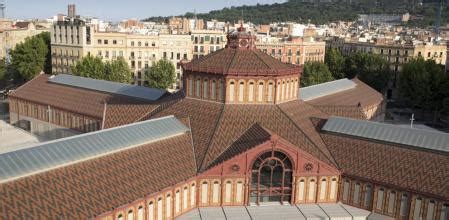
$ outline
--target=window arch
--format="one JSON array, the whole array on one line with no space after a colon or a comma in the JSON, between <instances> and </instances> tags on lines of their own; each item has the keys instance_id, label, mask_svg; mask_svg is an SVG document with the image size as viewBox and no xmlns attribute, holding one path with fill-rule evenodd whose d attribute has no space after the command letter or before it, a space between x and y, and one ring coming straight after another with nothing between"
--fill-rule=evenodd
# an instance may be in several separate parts
<instances>
[{"instance_id":1,"label":"window arch","mask_svg":"<svg viewBox=\"0 0 449 220\"><path fill-rule=\"evenodd\" d=\"M242 80L239 84L239 94L238 98L239 97L238 101L241 102L245 101L244 100L244 90L245 84Z\"/></svg>"},{"instance_id":2,"label":"window arch","mask_svg":"<svg viewBox=\"0 0 449 220\"><path fill-rule=\"evenodd\" d=\"M194 207L195 205L196 189L195 183L193 183L191 184L190 193L190 203L191 207Z\"/></svg>"},{"instance_id":3,"label":"window arch","mask_svg":"<svg viewBox=\"0 0 449 220\"><path fill-rule=\"evenodd\" d=\"M167 218L171 217L171 201L172 199L170 194L167 194L166 197L166 207L165 205L166 211L166 216Z\"/></svg>"},{"instance_id":4,"label":"window arch","mask_svg":"<svg viewBox=\"0 0 449 220\"><path fill-rule=\"evenodd\" d=\"M287 79L286 84L285 88L286 86L285 91L285 99L289 99L290 97L289 98L290 92L290 80L288 80Z\"/></svg>"},{"instance_id":5,"label":"window arch","mask_svg":"<svg viewBox=\"0 0 449 220\"><path fill-rule=\"evenodd\" d=\"M159 199L158 197L157 206L157 220L162 220L163 216L163 201L161 197Z\"/></svg>"},{"instance_id":6,"label":"window arch","mask_svg":"<svg viewBox=\"0 0 449 220\"><path fill-rule=\"evenodd\" d=\"M372 186L370 185L366 185L365 188L365 199L364 204L365 208L369 208L370 210L372 198Z\"/></svg>"},{"instance_id":7,"label":"window arch","mask_svg":"<svg viewBox=\"0 0 449 220\"><path fill-rule=\"evenodd\" d=\"M250 81L252 82L249 82L248 91L248 102L253 102L254 100L254 82Z\"/></svg>"},{"instance_id":8,"label":"window arch","mask_svg":"<svg viewBox=\"0 0 449 220\"><path fill-rule=\"evenodd\" d=\"M446 203L442 205L440 216L440 219L447 219L449 216L449 204Z\"/></svg>"},{"instance_id":9,"label":"window arch","mask_svg":"<svg viewBox=\"0 0 449 220\"><path fill-rule=\"evenodd\" d=\"M133 216L133 211L131 210L128 211L127 220L133 220L134 214Z\"/></svg>"},{"instance_id":10,"label":"window arch","mask_svg":"<svg viewBox=\"0 0 449 220\"><path fill-rule=\"evenodd\" d=\"M281 90L281 100L285 100L285 81L282 81Z\"/></svg>"},{"instance_id":11,"label":"window arch","mask_svg":"<svg viewBox=\"0 0 449 220\"><path fill-rule=\"evenodd\" d=\"M337 180L336 178L332 178L331 182L330 191L330 199L333 200L336 198L337 184Z\"/></svg>"},{"instance_id":12,"label":"window arch","mask_svg":"<svg viewBox=\"0 0 449 220\"><path fill-rule=\"evenodd\" d=\"M201 186L201 203L206 204L208 203L208 182L206 181L204 181Z\"/></svg>"},{"instance_id":13,"label":"window arch","mask_svg":"<svg viewBox=\"0 0 449 220\"><path fill-rule=\"evenodd\" d=\"M213 190L212 201L213 203L217 203L219 202L220 188L220 183L217 181L216 180L213 184Z\"/></svg>"},{"instance_id":14,"label":"window arch","mask_svg":"<svg viewBox=\"0 0 449 220\"><path fill-rule=\"evenodd\" d=\"M176 189L175 196L175 213L177 213L181 211L181 194L179 188L177 191Z\"/></svg>"},{"instance_id":15,"label":"window arch","mask_svg":"<svg viewBox=\"0 0 449 220\"><path fill-rule=\"evenodd\" d=\"M117 220L123 220L123 216L124 215L120 214L117 216Z\"/></svg>"},{"instance_id":16,"label":"window arch","mask_svg":"<svg viewBox=\"0 0 449 220\"><path fill-rule=\"evenodd\" d=\"M242 202L243 192L243 183L242 181L238 181L236 187L236 202L240 202L238 203Z\"/></svg>"},{"instance_id":17,"label":"window arch","mask_svg":"<svg viewBox=\"0 0 449 220\"><path fill-rule=\"evenodd\" d=\"M232 183L231 181L227 181L225 185L225 201L226 203L230 203L231 202L232 194Z\"/></svg>"},{"instance_id":18,"label":"window arch","mask_svg":"<svg viewBox=\"0 0 449 220\"><path fill-rule=\"evenodd\" d=\"M231 81L229 84L229 98L230 102L234 102L235 94L235 85L234 81Z\"/></svg>"},{"instance_id":19,"label":"window arch","mask_svg":"<svg viewBox=\"0 0 449 220\"><path fill-rule=\"evenodd\" d=\"M203 98L207 99L208 97L208 90L209 92L208 84L208 80L206 79L204 79L203 84Z\"/></svg>"},{"instance_id":20,"label":"window arch","mask_svg":"<svg viewBox=\"0 0 449 220\"><path fill-rule=\"evenodd\" d=\"M280 98L281 88L281 83L279 82L277 83L276 92L276 102L279 102Z\"/></svg>"},{"instance_id":21,"label":"window arch","mask_svg":"<svg viewBox=\"0 0 449 220\"><path fill-rule=\"evenodd\" d=\"M154 205L152 200L150 203L149 201L148 208L148 220L154 220Z\"/></svg>"},{"instance_id":22,"label":"window arch","mask_svg":"<svg viewBox=\"0 0 449 220\"><path fill-rule=\"evenodd\" d=\"M270 102L274 101L273 100L273 82L269 82L268 87L267 101Z\"/></svg>"},{"instance_id":23,"label":"window arch","mask_svg":"<svg viewBox=\"0 0 449 220\"><path fill-rule=\"evenodd\" d=\"M320 197L319 195L320 200L325 200L326 198L327 184L327 180L328 179L324 178L321 180L320 187Z\"/></svg>"},{"instance_id":24,"label":"window arch","mask_svg":"<svg viewBox=\"0 0 449 220\"><path fill-rule=\"evenodd\" d=\"M183 199L183 208L184 210L188 208L188 188L186 185L183 189L183 197L182 195Z\"/></svg>"},{"instance_id":25,"label":"window arch","mask_svg":"<svg viewBox=\"0 0 449 220\"><path fill-rule=\"evenodd\" d=\"M306 180L302 179L299 181L298 192L298 200L300 201L304 201L305 195L305 181Z\"/></svg>"},{"instance_id":26,"label":"window arch","mask_svg":"<svg viewBox=\"0 0 449 220\"><path fill-rule=\"evenodd\" d=\"M214 100L216 99L216 80L212 80L211 85L211 99Z\"/></svg>"},{"instance_id":27,"label":"window arch","mask_svg":"<svg viewBox=\"0 0 449 220\"><path fill-rule=\"evenodd\" d=\"M408 204L408 196L407 194L403 194L401 198L400 211L400 215L403 216L407 216L408 214L409 209Z\"/></svg>"},{"instance_id":28,"label":"window arch","mask_svg":"<svg viewBox=\"0 0 449 220\"><path fill-rule=\"evenodd\" d=\"M196 94L195 92L196 97L201 97L200 90L201 92L201 79L199 78L197 78L196 85Z\"/></svg>"},{"instance_id":29,"label":"window arch","mask_svg":"<svg viewBox=\"0 0 449 220\"><path fill-rule=\"evenodd\" d=\"M258 87L258 97L257 101L259 102L263 102L264 90L264 84L263 82L259 82Z\"/></svg>"},{"instance_id":30,"label":"window arch","mask_svg":"<svg viewBox=\"0 0 449 220\"><path fill-rule=\"evenodd\" d=\"M421 214L422 198L418 197L417 199L416 197L414 209L414 214L413 218L415 219L419 219L421 215Z\"/></svg>"},{"instance_id":31,"label":"window arch","mask_svg":"<svg viewBox=\"0 0 449 220\"><path fill-rule=\"evenodd\" d=\"M349 194L349 190L350 184L349 180L346 179L343 184L343 194L342 198L343 196L342 200L344 201L348 201Z\"/></svg>"},{"instance_id":32,"label":"window arch","mask_svg":"<svg viewBox=\"0 0 449 220\"><path fill-rule=\"evenodd\" d=\"M293 167L291 161L286 154L278 151L270 151L263 153L253 162L251 174L250 201L257 204L264 202L275 201L284 202L288 202L291 200L292 178Z\"/></svg>"},{"instance_id":33,"label":"window arch","mask_svg":"<svg viewBox=\"0 0 449 220\"><path fill-rule=\"evenodd\" d=\"M143 206L139 206L138 208L137 215L137 219L139 220L143 220L144 218L144 213Z\"/></svg>"},{"instance_id":34,"label":"window arch","mask_svg":"<svg viewBox=\"0 0 449 220\"><path fill-rule=\"evenodd\" d=\"M434 219L435 207L435 202L434 200L430 200L427 207L427 211L426 220L430 220Z\"/></svg>"},{"instance_id":35,"label":"window arch","mask_svg":"<svg viewBox=\"0 0 449 220\"><path fill-rule=\"evenodd\" d=\"M383 206L384 194L384 190L385 189L381 188L378 190L377 197L376 209L381 210L383 210Z\"/></svg>"},{"instance_id":36,"label":"window arch","mask_svg":"<svg viewBox=\"0 0 449 220\"><path fill-rule=\"evenodd\" d=\"M308 200L311 201L315 199L315 188L316 184L315 181L316 183L315 179L311 179L309 180L308 195Z\"/></svg>"},{"instance_id":37,"label":"window arch","mask_svg":"<svg viewBox=\"0 0 449 220\"><path fill-rule=\"evenodd\" d=\"M189 87L188 90L189 88L188 92L189 96L193 96L193 87L194 87L193 83L193 79L191 78L189 78L188 81L189 82L188 87Z\"/></svg>"},{"instance_id":38,"label":"window arch","mask_svg":"<svg viewBox=\"0 0 449 220\"><path fill-rule=\"evenodd\" d=\"M354 187L353 203L355 204L359 204L360 200L359 197L360 199L360 187L361 187L360 183L357 182Z\"/></svg>"},{"instance_id":39,"label":"window arch","mask_svg":"<svg viewBox=\"0 0 449 220\"><path fill-rule=\"evenodd\" d=\"M223 85L223 81L221 80L219 80L219 84L218 88L219 86L218 94L219 100L222 101L224 100L224 93L223 89L224 91Z\"/></svg>"}]
</instances>

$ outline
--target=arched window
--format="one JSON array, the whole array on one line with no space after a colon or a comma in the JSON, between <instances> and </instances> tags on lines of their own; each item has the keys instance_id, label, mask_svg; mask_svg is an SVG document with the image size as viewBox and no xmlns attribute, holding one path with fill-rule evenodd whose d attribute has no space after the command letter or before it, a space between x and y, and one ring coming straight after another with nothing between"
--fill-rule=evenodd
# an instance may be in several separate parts
<instances>
[{"instance_id":1,"label":"arched window","mask_svg":"<svg viewBox=\"0 0 449 220\"><path fill-rule=\"evenodd\" d=\"M285 153L277 151L269 151L261 154L253 163L251 173L250 202L258 204L262 202L272 202L276 201L281 202L290 202L292 191L292 163Z\"/></svg>"},{"instance_id":2,"label":"arched window","mask_svg":"<svg viewBox=\"0 0 449 220\"><path fill-rule=\"evenodd\" d=\"M236 192L236 202L240 202L239 203L243 201L242 199L243 195L243 182L239 181L238 183L237 181L236 189L237 187Z\"/></svg>"},{"instance_id":3,"label":"arched window","mask_svg":"<svg viewBox=\"0 0 449 220\"><path fill-rule=\"evenodd\" d=\"M150 202L148 205L148 220L154 220L154 213L155 215L154 210L154 206L153 202Z\"/></svg>"},{"instance_id":4,"label":"arched window","mask_svg":"<svg viewBox=\"0 0 449 220\"><path fill-rule=\"evenodd\" d=\"M256 101L260 102L263 102L264 90L264 84L263 82L259 82L258 89L258 100Z\"/></svg>"},{"instance_id":5,"label":"arched window","mask_svg":"<svg viewBox=\"0 0 449 220\"><path fill-rule=\"evenodd\" d=\"M181 195L179 190L176 190L175 195L175 213L176 213L180 212L181 206Z\"/></svg>"},{"instance_id":6,"label":"arched window","mask_svg":"<svg viewBox=\"0 0 449 220\"><path fill-rule=\"evenodd\" d=\"M327 181L324 177L321 181L320 190L320 200L325 200L326 198L327 182Z\"/></svg>"},{"instance_id":7,"label":"arched window","mask_svg":"<svg viewBox=\"0 0 449 220\"><path fill-rule=\"evenodd\" d=\"M230 102L234 102L234 98L235 96L234 91L235 93L235 87L234 82L230 82L229 89L229 98Z\"/></svg>"},{"instance_id":8,"label":"arched window","mask_svg":"<svg viewBox=\"0 0 449 220\"><path fill-rule=\"evenodd\" d=\"M286 87L285 90L285 99L289 99L290 97L289 98L290 90L290 82L288 79L285 86Z\"/></svg>"},{"instance_id":9,"label":"arched window","mask_svg":"<svg viewBox=\"0 0 449 220\"><path fill-rule=\"evenodd\" d=\"M144 218L144 211L142 206L140 206L138 207L137 218L139 220L143 220Z\"/></svg>"},{"instance_id":10,"label":"arched window","mask_svg":"<svg viewBox=\"0 0 449 220\"><path fill-rule=\"evenodd\" d=\"M133 212L134 211L130 210L128 212L127 220L133 220L134 214L133 216Z\"/></svg>"},{"instance_id":11,"label":"arched window","mask_svg":"<svg viewBox=\"0 0 449 220\"><path fill-rule=\"evenodd\" d=\"M276 101L279 102L280 98L281 90L281 86L280 82L277 83L276 92Z\"/></svg>"},{"instance_id":12,"label":"arched window","mask_svg":"<svg viewBox=\"0 0 449 220\"><path fill-rule=\"evenodd\" d=\"M117 220L123 220L123 216L124 215L120 214L117 216Z\"/></svg>"},{"instance_id":13,"label":"arched window","mask_svg":"<svg viewBox=\"0 0 449 220\"><path fill-rule=\"evenodd\" d=\"M350 184L349 180L345 180L343 186L343 201L348 201L349 194L349 190Z\"/></svg>"},{"instance_id":14,"label":"arched window","mask_svg":"<svg viewBox=\"0 0 449 220\"><path fill-rule=\"evenodd\" d=\"M296 96L297 95L299 86L298 85L298 81L296 78L294 85L294 96Z\"/></svg>"},{"instance_id":15,"label":"arched window","mask_svg":"<svg viewBox=\"0 0 449 220\"><path fill-rule=\"evenodd\" d=\"M332 200L336 198L336 192L337 184L337 180L336 178L332 178L330 192L330 199Z\"/></svg>"},{"instance_id":16,"label":"arched window","mask_svg":"<svg viewBox=\"0 0 449 220\"><path fill-rule=\"evenodd\" d=\"M214 100L216 99L216 81L214 80L212 80L211 85L211 99Z\"/></svg>"},{"instance_id":17,"label":"arched window","mask_svg":"<svg viewBox=\"0 0 449 220\"><path fill-rule=\"evenodd\" d=\"M191 185L190 192L190 203L191 207L194 207L195 206L195 202L196 192L195 184L194 183Z\"/></svg>"},{"instance_id":18,"label":"arched window","mask_svg":"<svg viewBox=\"0 0 449 220\"><path fill-rule=\"evenodd\" d=\"M378 190L377 197L376 209L381 210L383 209L384 192L384 189L382 188Z\"/></svg>"},{"instance_id":19,"label":"arched window","mask_svg":"<svg viewBox=\"0 0 449 220\"><path fill-rule=\"evenodd\" d=\"M416 197L414 209L414 214L413 218L416 219L420 219L421 214L422 198L418 197L417 199Z\"/></svg>"},{"instance_id":20,"label":"arched window","mask_svg":"<svg viewBox=\"0 0 449 220\"><path fill-rule=\"evenodd\" d=\"M273 84L271 81L268 85L268 93L267 100L268 102L272 102L273 100Z\"/></svg>"},{"instance_id":21,"label":"arched window","mask_svg":"<svg viewBox=\"0 0 449 220\"><path fill-rule=\"evenodd\" d=\"M253 102L254 100L254 82L250 82L249 84L248 91L248 100L249 102Z\"/></svg>"},{"instance_id":22,"label":"arched window","mask_svg":"<svg viewBox=\"0 0 449 220\"><path fill-rule=\"evenodd\" d=\"M427 208L427 213L426 218L427 220L431 220L434 219L435 205L435 201L431 200L431 202L430 200Z\"/></svg>"},{"instance_id":23,"label":"arched window","mask_svg":"<svg viewBox=\"0 0 449 220\"><path fill-rule=\"evenodd\" d=\"M218 92L219 92L218 94L220 101L224 100L224 93L223 89L224 90L223 86L223 82L221 79L219 82L219 88Z\"/></svg>"},{"instance_id":24,"label":"arched window","mask_svg":"<svg viewBox=\"0 0 449 220\"><path fill-rule=\"evenodd\" d=\"M162 198L159 198L157 204L157 220L162 220L163 218L163 202Z\"/></svg>"},{"instance_id":25,"label":"arched window","mask_svg":"<svg viewBox=\"0 0 449 220\"><path fill-rule=\"evenodd\" d=\"M239 85L239 100L237 101L242 102L244 101L244 82L240 82Z\"/></svg>"},{"instance_id":26,"label":"arched window","mask_svg":"<svg viewBox=\"0 0 449 220\"><path fill-rule=\"evenodd\" d=\"M298 190L298 200L300 201L304 201L305 191L305 183L304 179L301 179L299 183Z\"/></svg>"},{"instance_id":27,"label":"arched window","mask_svg":"<svg viewBox=\"0 0 449 220\"><path fill-rule=\"evenodd\" d=\"M409 211L408 202L408 196L407 194L403 194L401 198L400 211L400 215L403 216L407 216Z\"/></svg>"},{"instance_id":28,"label":"arched window","mask_svg":"<svg viewBox=\"0 0 449 220\"><path fill-rule=\"evenodd\" d=\"M316 184L314 179L310 179L312 180L309 180L309 184L308 199L310 201L314 200L315 196L315 186Z\"/></svg>"},{"instance_id":29,"label":"arched window","mask_svg":"<svg viewBox=\"0 0 449 220\"><path fill-rule=\"evenodd\" d=\"M356 183L354 187L353 203L355 204L359 204L360 200L359 197L360 199L360 183Z\"/></svg>"},{"instance_id":30,"label":"arched window","mask_svg":"<svg viewBox=\"0 0 449 220\"><path fill-rule=\"evenodd\" d=\"M395 203L396 198L396 194L395 191L390 191L389 195L388 204L388 213L394 213Z\"/></svg>"},{"instance_id":31,"label":"arched window","mask_svg":"<svg viewBox=\"0 0 449 220\"><path fill-rule=\"evenodd\" d=\"M296 88L295 87L295 83L293 79L290 84L291 88L290 92L290 96L291 98L295 97Z\"/></svg>"},{"instance_id":32,"label":"arched window","mask_svg":"<svg viewBox=\"0 0 449 220\"><path fill-rule=\"evenodd\" d=\"M220 185L218 181L215 181L213 184L213 189L212 202L214 203L218 203L219 201L220 188L219 184Z\"/></svg>"},{"instance_id":33,"label":"arched window","mask_svg":"<svg viewBox=\"0 0 449 220\"><path fill-rule=\"evenodd\" d=\"M183 190L183 208L184 210L188 208L188 188L186 185Z\"/></svg>"},{"instance_id":34,"label":"arched window","mask_svg":"<svg viewBox=\"0 0 449 220\"><path fill-rule=\"evenodd\" d=\"M285 81L283 81L281 87L281 100L285 100Z\"/></svg>"},{"instance_id":35,"label":"arched window","mask_svg":"<svg viewBox=\"0 0 449 220\"><path fill-rule=\"evenodd\" d=\"M206 204L208 203L208 184L206 181L202 183L201 190L201 203Z\"/></svg>"},{"instance_id":36,"label":"arched window","mask_svg":"<svg viewBox=\"0 0 449 220\"><path fill-rule=\"evenodd\" d=\"M189 92L189 96L193 96L193 86L194 88L193 84L193 80L194 79L190 78L188 79L189 85L188 84L189 90L188 89Z\"/></svg>"},{"instance_id":37,"label":"arched window","mask_svg":"<svg viewBox=\"0 0 449 220\"><path fill-rule=\"evenodd\" d=\"M226 203L230 203L231 202L232 192L232 183L231 181L227 181L225 185L225 201Z\"/></svg>"},{"instance_id":38,"label":"arched window","mask_svg":"<svg viewBox=\"0 0 449 220\"><path fill-rule=\"evenodd\" d=\"M365 196L364 207L370 209L371 205L372 195L372 186L370 185L366 185L365 188Z\"/></svg>"},{"instance_id":39,"label":"arched window","mask_svg":"<svg viewBox=\"0 0 449 220\"><path fill-rule=\"evenodd\" d=\"M198 97L201 97L200 90L201 92L201 81L198 77L196 84L196 94L194 94Z\"/></svg>"},{"instance_id":40,"label":"arched window","mask_svg":"<svg viewBox=\"0 0 449 220\"><path fill-rule=\"evenodd\" d=\"M166 197L166 216L167 218L171 217L171 196L169 193Z\"/></svg>"},{"instance_id":41,"label":"arched window","mask_svg":"<svg viewBox=\"0 0 449 220\"><path fill-rule=\"evenodd\" d=\"M203 82L203 98L208 98L208 90L209 92L208 85L208 81L206 78Z\"/></svg>"}]
</instances>

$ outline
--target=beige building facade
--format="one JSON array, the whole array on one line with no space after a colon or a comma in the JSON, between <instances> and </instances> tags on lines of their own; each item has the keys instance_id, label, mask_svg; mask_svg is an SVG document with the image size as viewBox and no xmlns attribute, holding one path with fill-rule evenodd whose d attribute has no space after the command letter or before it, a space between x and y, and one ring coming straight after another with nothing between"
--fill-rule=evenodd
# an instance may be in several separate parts
<instances>
[{"instance_id":1,"label":"beige building facade","mask_svg":"<svg viewBox=\"0 0 449 220\"><path fill-rule=\"evenodd\" d=\"M143 85L148 81L145 78L145 69L151 66L152 63L164 58L171 61L175 67L176 73L176 83L171 87L175 89L180 87L182 74L180 65L180 61L184 59L188 60L192 59L192 45L191 36L187 35L144 35L116 32L98 32L95 25L87 24L83 21L79 20L73 20L54 23L52 30L52 70L53 74L64 73L71 73L71 66L75 64L77 60L89 55L100 57L104 61L110 61L122 56L128 63L129 67L133 70L136 84Z\"/></svg>"},{"instance_id":2,"label":"beige building facade","mask_svg":"<svg viewBox=\"0 0 449 220\"><path fill-rule=\"evenodd\" d=\"M31 22L22 22L23 24L27 26L23 28L7 28L0 31L0 58L2 59L8 56L9 51L15 48L16 45L20 43L24 42L27 37L31 37L35 35L39 34L43 32L48 31L48 29L40 26L36 27L36 25Z\"/></svg>"},{"instance_id":3,"label":"beige building facade","mask_svg":"<svg viewBox=\"0 0 449 220\"><path fill-rule=\"evenodd\" d=\"M213 52L218 50L224 48L226 44L226 35L223 31L209 30L192 30L191 33L191 39L193 43L193 58L199 58Z\"/></svg>"}]
</instances>

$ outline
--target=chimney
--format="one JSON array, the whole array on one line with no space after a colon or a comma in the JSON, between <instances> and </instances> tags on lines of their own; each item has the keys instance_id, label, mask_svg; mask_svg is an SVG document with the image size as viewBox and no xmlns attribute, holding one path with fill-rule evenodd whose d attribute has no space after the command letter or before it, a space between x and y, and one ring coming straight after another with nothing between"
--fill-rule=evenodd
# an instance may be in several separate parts
<instances>
[{"instance_id":1,"label":"chimney","mask_svg":"<svg viewBox=\"0 0 449 220\"><path fill-rule=\"evenodd\" d=\"M75 4L69 4L68 7L68 17L71 18L75 18L76 16L76 9Z\"/></svg>"}]
</instances>

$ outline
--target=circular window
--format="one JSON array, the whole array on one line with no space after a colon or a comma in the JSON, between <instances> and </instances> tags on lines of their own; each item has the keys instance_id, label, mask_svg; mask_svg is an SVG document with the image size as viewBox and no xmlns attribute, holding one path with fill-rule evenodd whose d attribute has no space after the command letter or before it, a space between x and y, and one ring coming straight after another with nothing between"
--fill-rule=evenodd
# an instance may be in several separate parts
<instances>
[{"instance_id":1,"label":"circular window","mask_svg":"<svg viewBox=\"0 0 449 220\"><path fill-rule=\"evenodd\" d=\"M307 171L312 171L313 169L313 164L311 163L306 163L304 166L304 170Z\"/></svg>"}]
</instances>

